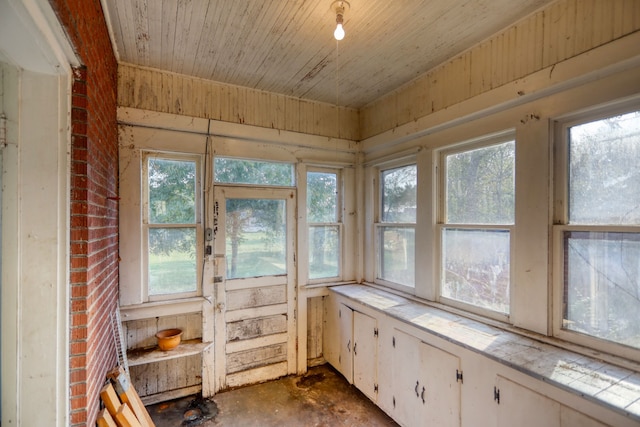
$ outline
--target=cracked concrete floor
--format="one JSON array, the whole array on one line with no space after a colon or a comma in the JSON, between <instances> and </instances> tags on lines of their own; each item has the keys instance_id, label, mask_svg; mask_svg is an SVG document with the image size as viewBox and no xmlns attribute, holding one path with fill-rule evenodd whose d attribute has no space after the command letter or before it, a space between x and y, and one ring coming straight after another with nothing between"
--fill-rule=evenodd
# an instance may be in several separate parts
<instances>
[{"instance_id":1,"label":"cracked concrete floor","mask_svg":"<svg viewBox=\"0 0 640 427\"><path fill-rule=\"evenodd\" d=\"M289 426L304 427L365 426L370 427L398 425L354 387L346 382L344 378L328 365L311 368L305 376L293 376L220 393L213 397L204 410L209 410L212 415L217 411L215 416L205 421L197 420L189 424L184 415L190 408L189 403L193 402L193 397L158 404L147 407L157 427L193 426L214 427L222 426L227 427L280 427Z\"/></svg>"}]
</instances>

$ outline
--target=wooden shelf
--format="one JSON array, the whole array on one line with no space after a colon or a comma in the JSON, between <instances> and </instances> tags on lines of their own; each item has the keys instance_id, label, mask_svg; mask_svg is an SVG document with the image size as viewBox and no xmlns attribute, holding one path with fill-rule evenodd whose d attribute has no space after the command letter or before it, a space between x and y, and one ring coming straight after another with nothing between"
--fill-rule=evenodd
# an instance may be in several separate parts
<instances>
[{"instance_id":1,"label":"wooden shelf","mask_svg":"<svg viewBox=\"0 0 640 427\"><path fill-rule=\"evenodd\" d=\"M128 364L130 366L135 366L178 358L185 357L202 353L205 350L213 343L209 342L203 342L198 339L183 341L175 349L168 351L161 350L157 347L152 348L131 350L127 352Z\"/></svg>"}]
</instances>

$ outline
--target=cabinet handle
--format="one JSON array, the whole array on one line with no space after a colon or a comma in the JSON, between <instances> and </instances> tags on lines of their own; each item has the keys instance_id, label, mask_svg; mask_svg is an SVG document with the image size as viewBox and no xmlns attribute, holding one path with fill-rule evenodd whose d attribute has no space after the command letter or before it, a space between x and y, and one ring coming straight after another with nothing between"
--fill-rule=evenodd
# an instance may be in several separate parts
<instances>
[{"instance_id":1,"label":"cabinet handle","mask_svg":"<svg viewBox=\"0 0 640 427\"><path fill-rule=\"evenodd\" d=\"M415 389L416 397L419 397L419 393L418 389L419 387L419 381L416 381Z\"/></svg>"},{"instance_id":2,"label":"cabinet handle","mask_svg":"<svg viewBox=\"0 0 640 427\"><path fill-rule=\"evenodd\" d=\"M421 397L423 404L425 403L425 387L423 386L422 388Z\"/></svg>"},{"instance_id":3,"label":"cabinet handle","mask_svg":"<svg viewBox=\"0 0 640 427\"><path fill-rule=\"evenodd\" d=\"M347 349L349 353L351 350L351 344L350 339L347 344Z\"/></svg>"},{"instance_id":4,"label":"cabinet handle","mask_svg":"<svg viewBox=\"0 0 640 427\"><path fill-rule=\"evenodd\" d=\"M357 342L354 342L354 348L353 346L354 355L358 356L357 355Z\"/></svg>"}]
</instances>

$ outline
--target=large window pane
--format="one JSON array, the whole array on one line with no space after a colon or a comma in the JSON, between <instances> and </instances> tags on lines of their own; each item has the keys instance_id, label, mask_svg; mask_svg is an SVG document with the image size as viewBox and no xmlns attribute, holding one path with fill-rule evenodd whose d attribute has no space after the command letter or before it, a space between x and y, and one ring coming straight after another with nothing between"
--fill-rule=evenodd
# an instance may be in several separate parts
<instances>
[{"instance_id":1,"label":"large window pane","mask_svg":"<svg viewBox=\"0 0 640 427\"><path fill-rule=\"evenodd\" d=\"M196 165L195 161L174 160L158 158L149 158L148 163L149 218L150 224L184 224L195 223L196 215L195 211L196 201Z\"/></svg>"},{"instance_id":2,"label":"large window pane","mask_svg":"<svg viewBox=\"0 0 640 427\"><path fill-rule=\"evenodd\" d=\"M227 275L228 279L287 274L286 260L286 200L258 199L226 199L226 235Z\"/></svg>"},{"instance_id":3,"label":"large window pane","mask_svg":"<svg viewBox=\"0 0 640 427\"><path fill-rule=\"evenodd\" d=\"M196 232L195 228L149 228L148 291L149 295L159 295L192 292L197 291L196 266L195 256Z\"/></svg>"},{"instance_id":4,"label":"large window pane","mask_svg":"<svg viewBox=\"0 0 640 427\"><path fill-rule=\"evenodd\" d=\"M417 169L416 165L411 165L387 170L381 172L382 188L382 207L381 218L382 222L407 223L415 223L416 219L416 199L417 177Z\"/></svg>"},{"instance_id":5,"label":"large window pane","mask_svg":"<svg viewBox=\"0 0 640 427\"><path fill-rule=\"evenodd\" d=\"M508 230L468 229L444 228L442 232L442 279L441 294L445 297L501 313L509 313L510 253L510 234Z\"/></svg>"},{"instance_id":6,"label":"large window pane","mask_svg":"<svg viewBox=\"0 0 640 427\"><path fill-rule=\"evenodd\" d=\"M309 226L309 279L315 279L333 277L339 276L339 267L338 265L340 252L339 243L339 226Z\"/></svg>"},{"instance_id":7,"label":"large window pane","mask_svg":"<svg viewBox=\"0 0 640 427\"><path fill-rule=\"evenodd\" d=\"M514 201L515 191L514 178L515 156L515 143L513 141L448 155L446 159L446 222L450 224L514 224Z\"/></svg>"},{"instance_id":8,"label":"large window pane","mask_svg":"<svg viewBox=\"0 0 640 427\"><path fill-rule=\"evenodd\" d=\"M382 226L379 229L379 240L381 247L379 265L380 270L379 273L380 278L392 282L413 287L415 286L415 229L412 227L404 227Z\"/></svg>"},{"instance_id":9,"label":"large window pane","mask_svg":"<svg viewBox=\"0 0 640 427\"><path fill-rule=\"evenodd\" d=\"M564 328L634 347L640 349L640 235L633 233L565 231L564 238L566 276L564 292L565 298L563 324Z\"/></svg>"},{"instance_id":10,"label":"large window pane","mask_svg":"<svg viewBox=\"0 0 640 427\"><path fill-rule=\"evenodd\" d=\"M337 199L338 195L337 190L337 173L313 172L307 172L307 219L309 223L330 223L337 222L337 210L338 204Z\"/></svg>"},{"instance_id":11,"label":"large window pane","mask_svg":"<svg viewBox=\"0 0 640 427\"><path fill-rule=\"evenodd\" d=\"M215 173L214 178L215 182L223 183L246 184L253 184L263 186L295 186L293 164L286 163L262 161L217 157L214 160L214 165Z\"/></svg>"},{"instance_id":12,"label":"large window pane","mask_svg":"<svg viewBox=\"0 0 640 427\"><path fill-rule=\"evenodd\" d=\"M640 224L640 149L640 111L570 127L569 132L569 222L575 224L616 224L627 225Z\"/></svg>"}]
</instances>

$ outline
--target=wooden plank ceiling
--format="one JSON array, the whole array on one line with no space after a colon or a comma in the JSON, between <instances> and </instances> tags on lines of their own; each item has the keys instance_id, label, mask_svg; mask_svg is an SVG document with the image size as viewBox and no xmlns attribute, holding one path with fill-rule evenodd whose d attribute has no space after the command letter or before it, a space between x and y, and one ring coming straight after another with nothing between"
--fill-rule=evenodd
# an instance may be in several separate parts
<instances>
[{"instance_id":1,"label":"wooden plank ceiling","mask_svg":"<svg viewBox=\"0 0 640 427\"><path fill-rule=\"evenodd\" d=\"M102 0L118 61L306 99L359 108L406 83L552 1L548 0L351 0L344 17L346 37L340 43L334 40L335 14L331 0Z\"/></svg>"}]
</instances>

